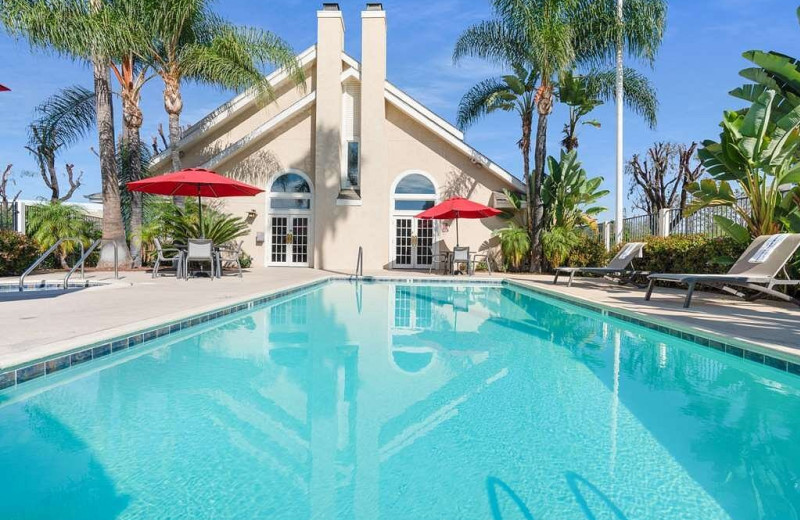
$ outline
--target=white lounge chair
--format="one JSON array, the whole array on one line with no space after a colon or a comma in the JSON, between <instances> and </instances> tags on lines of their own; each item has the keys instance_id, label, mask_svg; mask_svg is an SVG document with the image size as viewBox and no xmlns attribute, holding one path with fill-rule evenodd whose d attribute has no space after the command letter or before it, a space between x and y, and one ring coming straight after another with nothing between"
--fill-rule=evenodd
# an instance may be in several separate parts
<instances>
[{"instance_id":1,"label":"white lounge chair","mask_svg":"<svg viewBox=\"0 0 800 520\"><path fill-rule=\"evenodd\" d=\"M631 242L622 247L618 253L613 257L605 267L557 267L553 283L557 284L560 274L569 274L568 287L572 285L575 274L580 273L585 273L605 276L613 279L621 283L628 283L632 282L634 277L648 274L643 271L638 271L634 269L632 264L635 257L640 256L645 243L641 242Z\"/></svg>"},{"instance_id":2,"label":"white lounge chair","mask_svg":"<svg viewBox=\"0 0 800 520\"><path fill-rule=\"evenodd\" d=\"M718 287L727 292L749 300L754 300L768 295L800 305L800 301L772 288L777 285L800 285L800 280L790 280L785 271L785 266L800 246L800 234L776 234L774 235L763 235L755 239L726 274L687 274L655 273L648 276L650 280L645 300L650 300L656 281L663 281L688 285L688 289L683 307L688 308L691 303L692 295L697 284ZM749 296L732 288L737 287L756 292ZM777 279L779 272L784 272L786 279Z\"/></svg>"}]
</instances>

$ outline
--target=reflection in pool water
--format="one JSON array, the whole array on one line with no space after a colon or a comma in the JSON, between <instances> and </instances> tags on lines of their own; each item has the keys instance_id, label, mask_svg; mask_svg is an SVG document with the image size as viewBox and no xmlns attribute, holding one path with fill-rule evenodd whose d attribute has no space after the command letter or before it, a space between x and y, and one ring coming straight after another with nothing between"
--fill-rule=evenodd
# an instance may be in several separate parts
<instances>
[{"instance_id":1,"label":"reflection in pool water","mask_svg":"<svg viewBox=\"0 0 800 520\"><path fill-rule=\"evenodd\" d=\"M58 374L0 395L0 496L3 518L85 518L89 510L96 518L613 518L796 518L800 507L800 398L800 385L795 377L567 305L499 286L428 286L334 283L175 337L163 338L126 359L113 355L89 369Z\"/></svg>"}]
</instances>

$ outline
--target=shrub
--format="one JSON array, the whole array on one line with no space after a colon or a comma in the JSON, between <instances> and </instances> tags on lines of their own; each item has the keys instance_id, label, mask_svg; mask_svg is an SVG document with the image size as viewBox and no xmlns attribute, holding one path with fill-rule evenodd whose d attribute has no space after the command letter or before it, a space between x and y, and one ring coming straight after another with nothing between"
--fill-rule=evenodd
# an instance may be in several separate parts
<instances>
[{"instance_id":1,"label":"shrub","mask_svg":"<svg viewBox=\"0 0 800 520\"><path fill-rule=\"evenodd\" d=\"M252 267L252 256L251 256L247 253L243 251L242 250L240 260L240 264L243 269Z\"/></svg>"},{"instance_id":2,"label":"shrub","mask_svg":"<svg viewBox=\"0 0 800 520\"><path fill-rule=\"evenodd\" d=\"M578 244L581 239L582 235L577 229L561 226L557 226L542 232L541 239L543 254L547 264L553 268L561 267L564 262L568 257L570 253Z\"/></svg>"},{"instance_id":3,"label":"shrub","mask_svg":"<svg viewBox=\"0 0 800 520\"><path fill-rule=\"evenodd\" d=\"M150 214L142 231L143 243L151 244L154 238L160 238L164 244L173 243L186 244L188 239L203 237L212 240L216 244L222 244L230 242L247 234L249 226L245 220L220 211L204 204L202 230L200 228L198 206L196 202L187 200L185 209L181 209L167 200L151 204Z\"/></svg>"},{"instance_id":4,"label":"shrub","mask_svg":"<svg viewBox=\"0 0 800 520\"><path fill-rule=\"evenodd\" d=\"M564 266L573 267L585 267L602 266L606 264L608 257L608 253L605 248L605 246L601 239L584 234L580 234L578 240L573 246L563 262Z\"/></svg>"},{"instance_id":5,"label":"shrub","mask_svg":"<svg viewBox=\"0 0 800 520\"><path fill-rule=\"evenodd\" d=\"M44 203L31 206L27 211L27 230L43 249L47 249L54 245L60 238L78 238L86 248L91 242L94 236L98 236L98 230L85 219L86 213L78 206L57 202L55 203ZM79 246L73 241L64 241L53 254L56 265L64 269L68 268L68 258L77 260L76 253Z\"/></svg>"},{"instance_id":6,"label":"shrub","mask_svg":"<svg viewBox=\"0 0 800 520\"><path fill-rule=\"evenodd\" d=\"M645 240L644 257L633 261L637 269L653 272L660 272L712 274L726 272L732 262L741 255L746 246L738 243L729 236L713 238L703 235L674 235L667 237L647 237Z\"/></svg>"},{"instance_id":7,"label":"shrub","mask_svg":"<svg viewBox=\"0 0 800 520\"><path fill-rule=\"evenodd\" d=\"M515 222L511 221L507 227L494 231L493 235L499 238L501 252L505 269L513 268L515 270L519 270L530 250L530 241L528 233L526 229Z\"/></svg>"},{"instance_id":8,"label":"shrub","mask_svg":"<svg viewBox=\"0 0 800 520\"><path fill-rule=\"evenodd\" d=\"M4 231L0 229L0 276L12 276L19 275L36 260L41 253L39 245L31 238L23 234L8 230Z\"/></svg>"}]
</instances>

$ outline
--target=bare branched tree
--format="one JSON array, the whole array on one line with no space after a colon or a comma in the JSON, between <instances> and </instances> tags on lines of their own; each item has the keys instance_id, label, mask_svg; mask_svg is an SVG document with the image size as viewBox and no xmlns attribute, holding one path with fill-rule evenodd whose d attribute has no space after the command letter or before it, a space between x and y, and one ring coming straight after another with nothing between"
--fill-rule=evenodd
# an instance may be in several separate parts
<instances>
[{"instance_id":1,"label":"bare branched tree","mask_svg":"<svg viewBox=\"0 0 800 520\"><path fill-rule=\"evenodd\" d=\"M636 153L626 166L626 173L635 181L630 185L629 194L633 197L632 202L634 208L650 214L657 213L660 209L675 208L683 212L688 201L687 185L698 180L705 173L695 156L697 145L696 141L688 145L665 142L656 142L646 153L643 159Z\"/></svg>"},{"instance_id":2,"label":"bare branched tree","mask_svg":"<svg viewBox=\"0 0 800 520\"><path fill-rule=\"evenodd\" d=\"M9 186L13 186L15 184L13 179L11 178L13 165L9 163L0 175L0 208L5 212L7 212L10 205L15 203L21 194L21 189L15 195L9 199Z\"/></svg>"},{"instance_id":3,"label":"bare branched tree","mask_svg":"<svg viewBox=\"0 0 800 520\"><path fill-rule=\"evenodd\" d=\"M56 167L56 155L62 145L52 134L46 126L31 125L29 143L25 148L35 157L42 180L51 192L50 202L61 202L69 200L77 189L81 186L82 172L75 175L74 170L74 164L66 163L65 168L69 189L62 197L58 171Z\"/></svg>"},{"instance_id":4,"label":"bare branched tree","mask_svg":"<svg viewBox=\"0 0 800 520\"><path fill-rule=\"evenodd\" d=\"M168 148L168 142L163 129L163 124L159 123L157 131L158 131L158 136L152 136L152 143L151 145L153 156L157 155ZM159 139L160 137L161 145L159 143Z\"/></svg>"}]
</instances>

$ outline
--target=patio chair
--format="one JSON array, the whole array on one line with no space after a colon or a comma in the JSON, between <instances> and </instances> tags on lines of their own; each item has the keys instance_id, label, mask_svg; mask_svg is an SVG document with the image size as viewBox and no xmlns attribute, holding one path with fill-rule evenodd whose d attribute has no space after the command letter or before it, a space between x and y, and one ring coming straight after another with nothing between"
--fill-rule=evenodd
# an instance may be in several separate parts
<instances>
[{"instance_id":1,"label":"patio chair","mask_svg":"<svg viewBox=\"0 0 800 520\"><path fill-rule=\"evenodd\" d=\"M600 275L611 278L621 284L629 283L633 281L636 276L649 274L647 272L634 270L633 261L634 257L640 257L645 244L642 242L631 242L622 247L618 253L613 257L605 267L560 267L556 269L553 284L557 284L560 274L569 274L568 287L572 285L575 274L582 273Z\"/></svg>"},{"instance_id":2,"label":"patio chair","mask_svg":"<svg viewBox=\"0 0 800 520\"><path fill-rule=\"evenodd\" d=\"M756 238L734 264L727 274L684 274L656 273L649 275L649 284L644 300L650 300L656 281L662 281L687 285L688 289L683 308L689 308L696 284L700 284L720 288L724 291L752 301L765 296L770 296L799 305L800 301L772 288L777 285L800 285L800 280L790 280L785 270L785 266L800 246L800 234L776 234L774 235L763 235ZM754 292L749 295L734 289L734 286ZM786 279L777 279L779 272L784 272Z\"/></svg>"},{"instance_id":3,"label":"patio chair","mask_svg":"<svg viewBox=\"0 0 800 520\"><path fill-rule=\"evenodd\" d=\"M176 278L180 278L182 275L183 259L183 252L176 248L164 248L158 238L154 238L154 243L156 250L156 257L153 268L152 275L153 278L158 277L161 271L161 264L168 262L172 265L172 269L174 269Z\"/></svg>"},{"instance_id":4,"label":"patio chair","mask_svg":"<svg viewBox=\"0 0 800 520\"><path fill-rule=\"evenodd\" d=\"M473 274L475 271L475 267L481 262L485 262L490 276L492 274L491 263L491 259L489 254L485 252L477 252L472 254L471 261L473 266L472 269Z\"/></svg>"},{"instance_id":5,"label":"patio chair","mask_svg":"<svg viewBox=\"0 0 800 520\"><path fill-rule=\"evenodd\" d=\"M193 262L202 264L208 262L210 269L210 276L213 281L215 273L216 260L212 241L208 239L189 239L187 251L185 259L185 267L184 269L185 277L188 281L189 275L189 271L188 267L190 262Z\"/></svg>"},{"instance_id":6,"label":"patio chair","mask_svg":"<svg viewBox=\"0 0 800 520\"><path fill-rule=\"evenodd\" d=\"M452 255L451 270L451 274L461 273L455 268L459 264L465 264L467 268L467 275L471 274L470 271L470 257L471 259L470 251L468 247L458 247L458 246L453 249Z\"/></svg>"},{"instance_id":7,"label":"patio chair","mask_svg":"<svg viewBox=\"0 0 800 520\"><path fill-rule=\"evenodd\" d=\"M231 242L220 247L218 253L219 257L218 268L220 277L224 272L224 268L236 268L238 271L238 276L242 279L242 269L240 261L242 251L243 241Z\"/></svg>"},{"instance_id":8,"label":"patio chair","mask_svg":"<svg viewBox=\"0 0 800 520\"><path fill-rule=\"evenodd\" d=\"M435 266L445 274L450 266L450 252L446 251L442 251L444 252L431 253L431 263L429 267L429 274L431 273Z\"/></svg>"}]
</instances>

